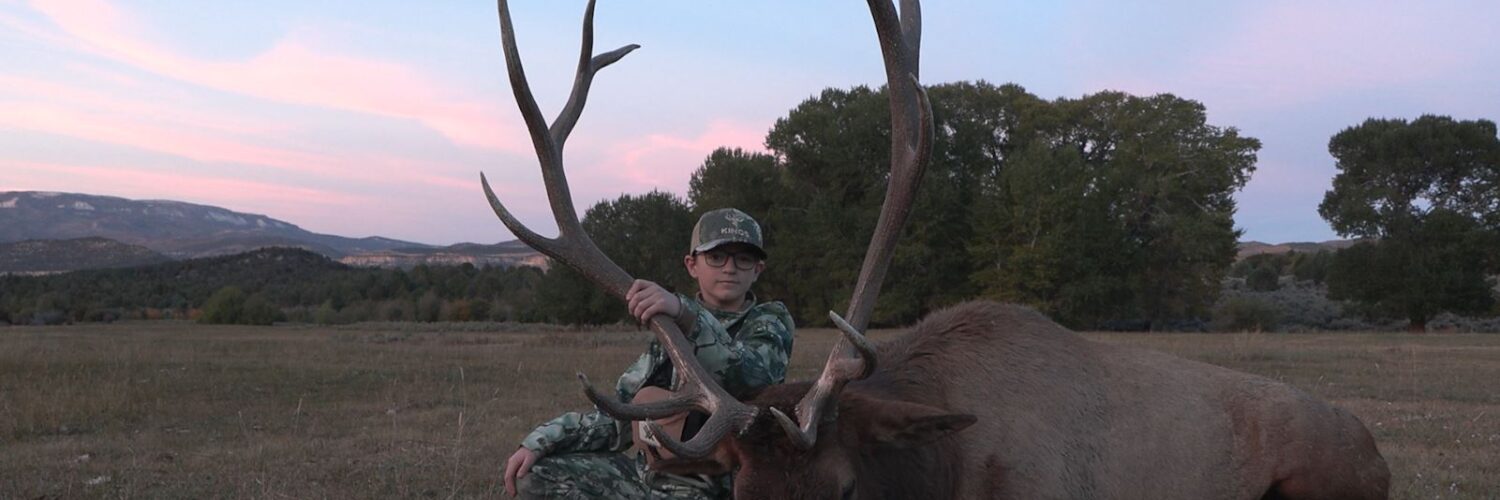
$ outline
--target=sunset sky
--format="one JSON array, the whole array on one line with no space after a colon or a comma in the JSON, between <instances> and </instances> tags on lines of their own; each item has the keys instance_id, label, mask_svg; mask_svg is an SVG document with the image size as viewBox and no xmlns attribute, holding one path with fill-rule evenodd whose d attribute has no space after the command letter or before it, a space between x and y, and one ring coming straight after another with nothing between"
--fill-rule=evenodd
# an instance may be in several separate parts
<instances>
[{"instance_id":1,"label":"sunset sky","mask_svg":"<svg viewBox=\"0 0 1500 500\"><path fill-rule=\"evenodd\" d=\"M0 190L44 190L194 202L275 217L317 232L357 237L375 235L435 244L512 240L485 204L477 177L485 171L504 201L535 229L553 234L535 158L505 81L494 3L479 1L210 2L181 0L0 0ZM1167 92L1205 103L1211 125L1233 126L1264 143L1255 175L1239 198L1238 224L1252 240L1279 242L1336 238L1315 211L1336 170L1325 148L1330 135L1370 117L1415 118L1423 113L1500 120L1500 44L1491 32L1500 19L1500 1L1079 1L931 0L924 2L923 79L927 84L964 80L1017 83L1043 98L1074 97L1109 89L1144 95ZM578 209L602 199L659 189L685 195L689 175L712 149L724 145L758 150L774 120L822 88L882 84L884 76L867 6L855 1L599 1L596 52L635 42L644 47L600 74L566 154ZM516 0L512 7L523 58L545 115L555 117L572 82L583 0Z\"/></svg>"}]
</instances>

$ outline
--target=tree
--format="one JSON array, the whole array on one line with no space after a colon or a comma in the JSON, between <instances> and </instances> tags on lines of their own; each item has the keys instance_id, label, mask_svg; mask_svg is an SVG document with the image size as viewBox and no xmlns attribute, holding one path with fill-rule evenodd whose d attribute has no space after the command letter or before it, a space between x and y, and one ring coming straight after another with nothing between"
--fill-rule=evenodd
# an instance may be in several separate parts
<instances>
[{"instance_id":1,"label":"tree","mask_svg":"<svg viewBox=\"0 0 1500 500\"><path fill-rule=\"evenodd\" d=\"M689 181L688 201L695 216L719 208L737 208L759 218L763 218L775 208L782 188L781 171L774 156L762 153L747 152L738 148L719 148L712 152L692 175ZM763 227L763 233L770 233L767 227Z\"/></svg>"},{"instance_id":2,"label":"tree","mask_svg":"<svg viewBox=\"0 0 1500 500\"><path fill-rule=\"evenodd\" d=\"M683 267L681 257L687 253L689 236L695 221L685 202L670 193L653 191L643 195L624 195L612 201L602 201L587 210L581 224L601 251L633 277L654 281L670 289L687 290L691 282ZM538 292L540 301L555 321L597 324L628 320L629 316L622 301L606 294L567 266L555 266L544 276Z\"/></svg>"},{"instance_id":3,"label":"tree","mask_svg":"<svg viewBox=\"0 0 1500 500\"><path fill-rule=\"evenodd\" d=\"M1234 193L1245 185L1254 169L1259 140L1240 136L1236 129L1208 125L1202 104L1167 94L1141 98L1117 92L1102 92L1075 100L1065 99L1012 111L1014 129L992 131L995 137L1007 137L1007 154L979 183L984 189L976 217L980 235L971 249L978 270L975 278L988 296L1032 304L1072 327L1090 328L1124 320L1136 320L1149 327L1180 319L1206 316L1217 295L1220 280L1233 261L1238 233L1233 227Z\"/></svg>"},{"instance_id":4,"label":"tree","mask_svg":"<svg viewBox=\"0 0 1500 500\"><path fill-rule=\"evenodd\" d=\"M239 323L253 325L270 325L283 318L281 311L272 304L264 293L255 293L245 299Z\"/></svg>"},{"instance_id":5,"label":"tree","mask_svg":"<svg viewBox=\"0 0 1500 500\"><path fill-rule=\"evenodd\" d=\"M1279 283L1279 272L1273 265L1263 265L1255 268L1248 276L1246 283L1250 290L1264 292L1274 291L1280 288Z\"/></svg>"},{"instance_id":6,"label":"tree","mask_svg":"<svg viewBox=\"0 0 1500 500\"><path fill-rule=\"evenodd\" d=\"M1335 253L1327 250L1319 250L1315 253L1297 253L1294 257L1292 264L1292 274L1297 281L1309 281L1319 284L1324 284Z\"/></svg>"},{"instance_id":7,"label":"tree","mask_svg":"<svg viewBox=\"0 0 1500 500\"><path fill-rule=\"evenodd\" d=\"M1497 270L1495 243L1500 232L1500 141L1493 121L1457 121L1447 117L1425 115L1409 122L1403 119L1370 119L1358 126L1348 128L1333 136L1328 146L1339 170L1318 211L1342 236L1368 238L1373 240L1337 253L1328 275L1331 296L1360 302L1377 315L1406 317L1412 330L1424 331L1428 320L1439 312L1472 313L1487 311L1495 301L1486 275Z\"/></svg>"},{"instance_id":8,"label":"tree","mask_svg":"<svg viewBox=\"0 0 1500 500\"><path fill-rule=\"evenodd\" d=\"M232 286L227 286L218 290L205 302L198 320L199 323L210 324L237 324L241 323L246 301L246 294L242 289Z\"/></svg>"}]
</instances>

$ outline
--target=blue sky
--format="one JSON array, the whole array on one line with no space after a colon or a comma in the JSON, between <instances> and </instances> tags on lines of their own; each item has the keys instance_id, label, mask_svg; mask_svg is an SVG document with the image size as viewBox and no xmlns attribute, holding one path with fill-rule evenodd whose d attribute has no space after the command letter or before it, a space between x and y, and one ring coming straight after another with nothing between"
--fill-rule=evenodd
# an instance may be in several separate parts
<instances>
[{"instance_id":1,"label":"blue sky","mask_svg":"<svg viewBox=\"0 0 1500 500\"><path fill-rule=\"evenodd\" d=\"M0 1L0 189L84 192L142 199L175 199L270 215L319 232L351 236L379 235L430 243L494 242L513 238L488 210L476 178L483 170L522 220L545 233L551 222L533 155L505 80L494 4L485 2L223 2L91 0ZM1325 146L1330 135L1370 117L1414 118L1428 112L1463 119L1500 119L1500 47L1487 32L1500 20L1500 1L1039 2L931 0L924 3L923 79L927 84L963 80L1018 83L1043 98L1075 97L1112 88L1142 95L1166 92L1205 103L1212 125L1231 126L1263 141L1257 172L1239 199L1237 222L1249 239L1278 242L1335 238L1315 210L1335 171ZM579 209L602 199L656 189L684 194L690 173L715 146L758 148L775 119L822 88L881 84L884 76L866 5L851 1L600 1L596 20L597 52L636 42L644 47L600 74L565 156ZM584 1L516 1L512 7L523 58L544 112L554 117L571 83Z\"/></svg>"}]
</instances>

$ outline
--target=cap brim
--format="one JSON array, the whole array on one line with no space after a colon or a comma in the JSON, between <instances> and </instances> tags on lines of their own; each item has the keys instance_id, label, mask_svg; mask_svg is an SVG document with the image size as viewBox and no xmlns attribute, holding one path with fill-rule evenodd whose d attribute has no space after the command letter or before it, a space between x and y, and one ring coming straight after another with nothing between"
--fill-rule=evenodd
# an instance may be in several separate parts
<instances>
[{"instance_id":1,"label":"cap brim","mask_svg":"<svg viewBox=\"0 0 1500 500\"><path fill-rule=\"evenodd\" d=\"M749 247L755 251L761 259L765 259L768 254L760 247L751 243L743 241L731 239L717 239L701 244L693 249L694 252L705 252L723 245L737 243L743 244Z\"/></svg>"}]
</instances>

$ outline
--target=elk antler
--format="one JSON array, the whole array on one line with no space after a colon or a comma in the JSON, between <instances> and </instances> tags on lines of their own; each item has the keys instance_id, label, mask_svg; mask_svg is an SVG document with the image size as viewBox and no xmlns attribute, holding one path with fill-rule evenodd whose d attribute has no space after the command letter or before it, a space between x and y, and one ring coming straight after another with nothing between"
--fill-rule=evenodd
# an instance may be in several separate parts
<instances>
[{"instance_id":1,"label":"elk antler","mask_svg":"<svg viewBox=\"0 0 1500 500\"><path fill-rule=\"evenodd\" d=\"M830 310L830 316L843 334L831 352L821 375L796 407L800 428L779 410L772 409L774 415L797 444L810 449L815 442L819 420L834 413L838 394L848 382L868 377L876 369L875 351L861 333L867 326L883 281L931 153L933 130L930 104L918 78L921 22L919 0L903 0L899 17L891 0L867 0L880 42L888 81L887 89L892 123L891 174L886 197L849 306L847 322Z\"/></svg>"},{"instance_id":2,"label":"elk antler","mask_svg":"<svg viewBox=\"0 0 1500 500\"><path fill-rule=\"evenodd\" d=\"M499 0L498 5L505 59L514 96L530 134L539 160L550 205L560 233L557 238L545 238L530 230L510 213L497 198L481 172L481 180L485 194L496 215L517 237L539 251L574 268L595 284L616 297L623 298L633 279L598 248L581 226L573 206L562 162L563 145L582 112L594 74L640 46L632 44L592 57L594 0L590 0L584 17L581 52L573 88L568 101L550 129L536 104L525 76L516 46L513 27L506 0ZM683 385L674 398L650 404L630 405L596 391L583 374L578 374L586 395L602 412L624 420L641 420L665 417L691 409L699 409L711 415L702 430L685 444L652 422L648 427L662 445L680 457L699 458L709 456L718 441L730 432L743 430L755 417L757 410L738 401L715 382L697 360L692 346L674 322L655 316L648 322L657 340L669 356Z\"/></svg>"}]
</instances>

